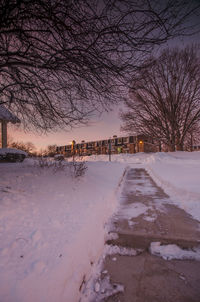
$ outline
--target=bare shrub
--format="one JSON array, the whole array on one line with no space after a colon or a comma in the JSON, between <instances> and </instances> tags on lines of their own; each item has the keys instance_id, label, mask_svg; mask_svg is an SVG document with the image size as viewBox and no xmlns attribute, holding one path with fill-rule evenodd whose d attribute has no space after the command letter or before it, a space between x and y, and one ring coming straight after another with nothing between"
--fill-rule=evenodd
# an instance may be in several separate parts
<instances>
[{"instance_id":1,"label":"bare shrub","mask_svg":"<svg viewBox=\"0 0 200 302\"><path fill-rule=\"evenodd\" d=\"M72 162L71 163L70 168L71 176L75 178L79 178L85 175L86 171L88 167L87 167L85 162L83 161L78 162L74 161Z\"/></svg>"},{"instance_id":2,"label":"bare shrub","mask_svg":"<svg viewBox=\"0 0 200 302\"><path fill-rule=\"evenodd\" d=\"M66 175L70 175L73 178L79 178L84 176L87 169L86 163L82 161L78 162L76 161L70 162L66 162L66 161L62 159L58 160L53 160L47 157L42 157L38 159L37 160L35 165L40 168L44 170L47 169L49 169L53 171L53 173L57 173L61 171L65 171Z\"/></svg>"},{"instance_id":3,"label":"bare shrub","mask_svg":"<svg viewBox=\"0 0 200 302\"><path fill-rule=\"evenodd\" d=\"M47 157L48 158L41 157L37 160L36 165L37 166L43 169L49 169L49 168L53 170L54 174L55 173L62 170L62 172L65 168L65 162L66 161L62 160L55 161Z\"/></svg>"},{"instance_id":4,"label":"bare shrub","mask_svg":"<svg viewBox=\"0 0 200 302\"><path fill-rule=\"evenodd\" d=\"M48 158L40 157L39 157L36 162L35 165L41 168L50 168L48 167L52 166L52 160L51 162Z\"/></svg>"}]
</instances>

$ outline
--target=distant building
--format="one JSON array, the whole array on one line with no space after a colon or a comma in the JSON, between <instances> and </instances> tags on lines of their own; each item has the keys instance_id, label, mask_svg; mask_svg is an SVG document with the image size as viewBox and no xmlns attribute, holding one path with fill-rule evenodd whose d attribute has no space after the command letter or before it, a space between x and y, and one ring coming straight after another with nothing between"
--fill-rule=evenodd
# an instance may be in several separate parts
<instances>
[{"instance_id":1,"label":"distant building","mask_svg":"<svg viewBox=\"0 0 200 302\"><path fill-rule=\"evenodd\" d=\"M67 157L74 155L81 156L91 155L106 154L132 153L130 154L141 152L155 152L159 151L158 145L150 138L144 135L139 135L137 136L127 136L119 137L113 136L113 138L101 140L87 142L83 141L80 143L72 142L74 143L70 145L60 146L57 147L57 154L62 154Z\"/></svg>"},{"instance_id":2,"label":"distant building","mask_svg":"<svg viewBox=\"0 0 200 302\"><path fill-rule=\"evenodd\" d=\"M193 145L192 148L193 151L200 151L200 145Z\"/></svg>"}]
</instances>

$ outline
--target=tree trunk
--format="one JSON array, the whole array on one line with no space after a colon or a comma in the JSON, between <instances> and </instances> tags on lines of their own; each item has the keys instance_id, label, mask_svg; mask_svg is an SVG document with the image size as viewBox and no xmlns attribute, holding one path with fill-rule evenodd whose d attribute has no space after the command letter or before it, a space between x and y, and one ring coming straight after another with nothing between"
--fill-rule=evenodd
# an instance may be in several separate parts
<instances>
[{"instance_id":1,"label":"tree trunk","mask_svg":"<svg viewBox=\"0 0 200 302\"><path fill-rule=\"evenodd\" d=\"M174 133L172 133L169 146L169 151L172 152L176 151L176 148L175 137Z\"/></svg>"},{"instance_id":2,"label":"tree trunk","mask_svg":"<svg viewBox=\"0 0 200 302\"><path fill-rule=\"evenodd\" d=\"M176 143L176 151L183 151L183 144L182 143L178 143L177 145Z\"/></svg>"},{"instance_id":3,"label":"tree trunk","mask_svg":"<svg viewBox=\"0 0 200 302\"><path fill-rule=\"evenodd\" d=\"M161 142L159 142L159 152L162 152Z\"/></svg>"},{"instance_id":4,"label":"tree trunk","mask_svg":"<svg viewBox=\"0 0 200 302\"><path fill-rule=\"evenodd\" d=\"M176 151L175 144L170 144L168 149L170 153L171 152L175 152Z\"/></svg>"},{"instance_id":5,"label":"tree trunk","mask_svg":"<svg viewBox=\"0 0 200 302\"><path fill-rule=\"evenodd\" d=\"M191 132L190 143L190 150L192 153L193 149L193 134Z\"/></svg>"}]
</instances>

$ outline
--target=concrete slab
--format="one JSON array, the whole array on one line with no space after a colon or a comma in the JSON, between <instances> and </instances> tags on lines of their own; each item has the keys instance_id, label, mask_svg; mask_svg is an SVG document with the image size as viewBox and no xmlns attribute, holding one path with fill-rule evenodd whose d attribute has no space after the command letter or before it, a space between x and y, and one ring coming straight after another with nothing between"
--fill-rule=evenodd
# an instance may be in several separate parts
<instances>
[{"instance_id":1,"label":"concrete slab","mask_svg":"<svg viewBox=\"0 0 200 302\"><path fill-rule=\"evenodd\" d=\"M164 259L150 255L147 251L135 257L115 255L116 261L112 260L113 256L107 256L103 268L107 270L112 284L124 284L124 291L122 292L102 300L108 302L160 302L200 302L200 262L186 260L188 261L177 260L165 261Z\"/></svg>"}]
</instances>

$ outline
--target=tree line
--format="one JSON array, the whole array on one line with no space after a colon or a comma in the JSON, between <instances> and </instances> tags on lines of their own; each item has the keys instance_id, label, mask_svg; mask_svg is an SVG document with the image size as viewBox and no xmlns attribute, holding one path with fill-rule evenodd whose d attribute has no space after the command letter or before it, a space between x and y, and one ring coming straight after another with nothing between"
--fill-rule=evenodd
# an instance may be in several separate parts
<instances>
[{"instance_id":1,"label":"tree line","mask_svg":"<svg viewBox=\"0 0 200 302\"><path fill-rule=\"evenodd\" d=\"M55 157L53 156L57 153L56 151L57 145L55 144L49 145L45 148L38 150L34 144L35 143L30 142L16 141L10 136L8 138L8 148L18 149L24 151L31 157L43 157L41 156Z\"/></svg>"}]
</instances>

